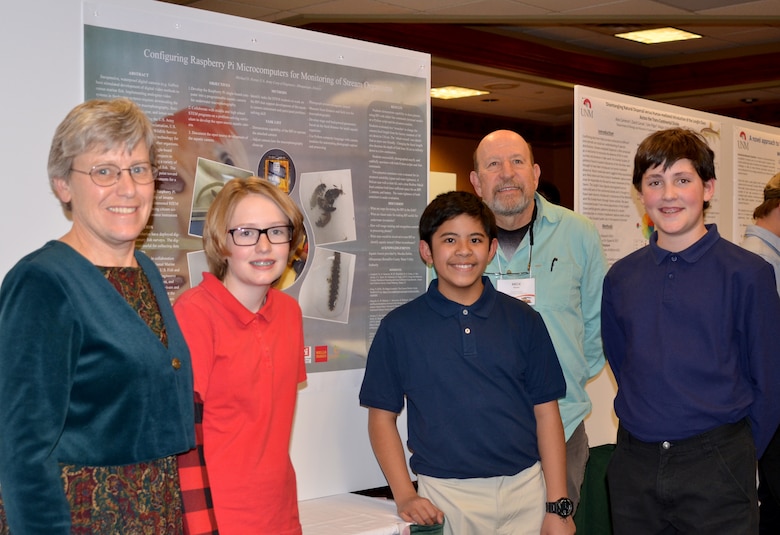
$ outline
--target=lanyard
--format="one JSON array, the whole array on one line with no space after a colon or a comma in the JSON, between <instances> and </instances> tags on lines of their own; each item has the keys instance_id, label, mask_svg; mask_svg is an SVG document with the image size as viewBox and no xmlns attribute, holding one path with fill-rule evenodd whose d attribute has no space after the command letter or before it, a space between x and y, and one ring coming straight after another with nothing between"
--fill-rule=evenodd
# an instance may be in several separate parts
<instances>
[{"instance_id":1,"label":"lanyard","mask_svg":"<svg viewBox=\"0 0 780 535\"><path fill-rule=\"evenodd\" d=\"M534 224L537 216L538 210L536 203L534 203L534 207L530 224L528 232L529 236L529 259L527 269L528 277L532 276L532 255L534 243ZM497 260L498 264L498 272L497 274L499 278L509 274L503 273L501 266L500 255L496 255Z\"/></svg>"}]
</instances>

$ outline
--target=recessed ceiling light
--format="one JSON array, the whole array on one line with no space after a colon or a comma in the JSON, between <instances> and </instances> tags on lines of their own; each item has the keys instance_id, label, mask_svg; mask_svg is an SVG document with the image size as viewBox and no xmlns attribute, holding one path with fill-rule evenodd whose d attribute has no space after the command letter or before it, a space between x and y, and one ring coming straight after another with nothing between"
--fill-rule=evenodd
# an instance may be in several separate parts
<instances>
[{"instance_id":1,"label":"recessed ceiling light","mask_svg":"<svg viewBox=\"0 0 780 535\"><path fill-rule=\"evenodd\" d=\"M758 98L752 98L748 97L750 98L745 98L741 99L741 102L748 104L750 104L754 103L758 101Z\"/></svg>"},{"instance_id":2,"label":"recessed ceiling light","mask_svg":"<svg viewBox=\"0 0 780 535\"><path fill-rule=\"evenodd\" d=\"M432 88L430 94L431 98L444 99L455 99L488 94L490 92L455 86L444 86L446 87Z\"/></svg>"},{"instance_id":3,"label":"recessed ceiling light","mask_svg":"<svg viewBox=\"0 0 780 535\"><path fill-rule=\"evenodd\" d=\"M696 34L670 27L647 30L637 31L625 33L615 34L615 37L617 37L646 44L653 44L701 38L701 35Z\"/></svg>"}]
</instances>

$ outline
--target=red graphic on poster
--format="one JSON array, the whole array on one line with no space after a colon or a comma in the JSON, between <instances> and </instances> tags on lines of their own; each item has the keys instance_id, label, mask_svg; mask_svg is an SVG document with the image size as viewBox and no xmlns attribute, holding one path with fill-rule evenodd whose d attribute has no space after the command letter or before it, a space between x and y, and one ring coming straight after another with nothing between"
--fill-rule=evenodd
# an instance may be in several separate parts
<instances>
[{"instance_id":1,"label":"red graphic on poster","mask_svg":"<svg viewBox=\"0 0 780 535\"><path fill-rule=\"evenodd\" d=\"M328 345L323 345L321 346L315 346L315 362L328 362Z\"/></svg>"}]
</instances>

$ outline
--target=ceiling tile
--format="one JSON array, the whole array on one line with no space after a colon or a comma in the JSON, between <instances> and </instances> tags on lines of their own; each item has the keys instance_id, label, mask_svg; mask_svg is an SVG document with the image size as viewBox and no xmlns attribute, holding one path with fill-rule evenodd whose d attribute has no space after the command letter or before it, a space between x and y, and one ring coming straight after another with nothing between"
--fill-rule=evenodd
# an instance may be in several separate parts
<instances>
[{"instance_id":1,"label":"ceiling tile","mask_svg":"<svg viewBox=\"0 0 780 535\"><path fill-rule=\"evenodd\" d=\"M432 13L443 15L459 15L480 17L492 13L501 13L505 17L509 17L546 14L548 11L541 8L518 3L510 0L481 0L453 6L451 2L446 7L432 11Z\"/></svg>"},{"instance_id":2,"label":"ceiling tile","mask_svg":"<svg viewBox=\"0 0 780 535\"><path fill-rule=\"evenodd\" d=\"M660 3L679 8L687 11L696 12L703 12L715 8L740 6L740 7L747 3L752 3L754 0L656 0Z\"/></svg>"},{"instance_id":3,"label":"ceiling tile","mask_svg":"<svg viewBox=\"0 0 780 535\"><path fill-rule=\"evenodd\" d=\"M362 15L388 15L409 14L418 11L411 9L389 4L385 2L370 0L329 0L331 1L320 2L304 7L299 10L302 14L323 15L340 15L349 14L349 16Z\"/></svg>"},{"instance_id":4,"label":"ceiling tile","mask_svg":"<svg viewBox=\"0 0 780 535\"><path fill-rule=\"evenodd\" d=\"M252 19L261 20L265 20L265 17L273 16L277 10L260 6L255 3L250 4L231 1L219 0L198 0L189 4L190 7L236 16Z\"/></svg>"},{"instance_id":5,"label":"ceiling tile","mask_svg":"<svg viewBox=\"0 0 780 535\"><path fill-rule=\"evenodd\" d=\"M727 7L709 8L703 8L699 13L711 15L733 15L738 17L755 16L761 17L780 16L780 3L776 0L762 0L751 2L739 2Z\"/></svg>"},{"instance_id":6,"label":"ceiling tile","mask_svg":"<svg viewBox=\"0 0 780 535\"><path fill-rule=\"evenodd\" d=\"M662 15L671 15L684 13L684 10L666 5L655 1L645 0L622 0L617 2L598 2L590 1L581 3L581 7L574 8L568 11L567 14L585 15L589 16L598 15L630 15L636 19L637 16Z\"/></svg>"}]
</instances>

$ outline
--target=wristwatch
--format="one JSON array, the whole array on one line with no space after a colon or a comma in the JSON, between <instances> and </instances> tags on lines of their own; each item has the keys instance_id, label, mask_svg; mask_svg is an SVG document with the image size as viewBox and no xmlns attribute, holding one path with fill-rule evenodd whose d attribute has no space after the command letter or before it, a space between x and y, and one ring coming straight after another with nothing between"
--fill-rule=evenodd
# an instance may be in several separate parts
<instances>
[{"instance_id":1,"label":"wristwatch","mask_svg":"<svg viewBox=\"0 0 780 535\"><path fill-rule=\"evenodd\" d=\"M564 497L554 502L546 502L546 512L556 514L563 518L571 516L574 510L574 506L573 502L568 498Z\"/></svg>"}]
</instances>

